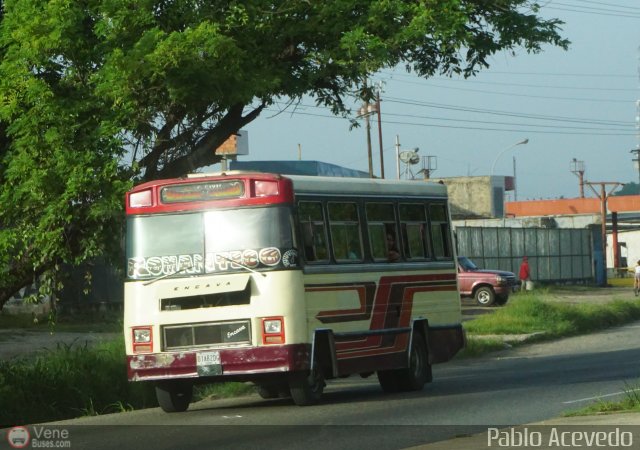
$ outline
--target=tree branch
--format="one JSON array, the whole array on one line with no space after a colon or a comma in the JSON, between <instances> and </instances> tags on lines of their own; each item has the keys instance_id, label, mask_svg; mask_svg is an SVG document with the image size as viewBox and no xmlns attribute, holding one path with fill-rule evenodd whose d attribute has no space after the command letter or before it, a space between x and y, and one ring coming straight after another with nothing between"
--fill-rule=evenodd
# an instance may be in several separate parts
<instances>
[{"instance_id":1,"label":"tree branch","mask_svg":"<svg viewBox=\"0 0 640 450\"><path fill-rule=\"evenodd\" d=\"M157 178L169 178L182 176L199 168L219 162L222 156L216 155L215 150L233 134L240 130L239 129L257 118L267 104L263 103L243 117L242 114L245 105L241 104L237 104L231 107L227 113L214 128L208 131L200 140L190 154L180 157L166 165L156 173L154 178L149 178L145 172L144 180L147 181Z\"/></svg>"}]
</instances>

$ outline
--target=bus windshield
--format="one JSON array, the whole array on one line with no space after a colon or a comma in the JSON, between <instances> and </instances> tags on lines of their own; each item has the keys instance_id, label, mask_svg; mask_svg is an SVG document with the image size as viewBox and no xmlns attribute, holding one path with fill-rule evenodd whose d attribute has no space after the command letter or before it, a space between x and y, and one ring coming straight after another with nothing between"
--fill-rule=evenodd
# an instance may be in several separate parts
<instances>
[{"instance_id":1,"label":"bus windshield","mask_svg":"<svg viewBox=\"0 0 640 450\"><path fill-rule=\"evenodd\" d=\"M297 257L293 238L291 212L289 207L275 207L215 210L202 212L128 217L126 241L127 277L131 279L142 279L170 275L178 272L191 275L238 270L245 268L289 267L295 265Z\"/></svg>"}]
</instances>

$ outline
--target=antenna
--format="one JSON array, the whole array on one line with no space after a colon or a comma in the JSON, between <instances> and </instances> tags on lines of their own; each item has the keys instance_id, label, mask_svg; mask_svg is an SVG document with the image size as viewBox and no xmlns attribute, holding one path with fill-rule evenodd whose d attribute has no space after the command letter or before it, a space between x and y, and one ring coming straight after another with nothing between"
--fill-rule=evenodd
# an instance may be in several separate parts
<instances>
[{"instance_id":1,"label":"antenna","mask_svg":"<svg viewBox=\"0 0 640 450\"><path fill-rule=\"evenodd\" d=\"M413 165L417 164L420 160L419 156L413 151L404 151L400 153L400 161L406 164Z\"/></svg>"}]
</instances>

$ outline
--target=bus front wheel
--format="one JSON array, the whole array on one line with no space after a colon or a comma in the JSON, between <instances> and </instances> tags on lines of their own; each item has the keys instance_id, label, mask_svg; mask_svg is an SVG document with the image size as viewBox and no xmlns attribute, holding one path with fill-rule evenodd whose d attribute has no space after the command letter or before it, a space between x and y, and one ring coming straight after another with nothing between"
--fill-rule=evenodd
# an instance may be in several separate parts
<instances>
[{"instance_id":1,"label":"bus front wheel","mask_svg":"<svg viewBox=\"0 0 640 450\"><path fill-rule=\"evenodd\" d=\"M189 382L180 380L173 380L169 381L158 382L155 387L155 390L158 403L164 412L170 413L177 412L182 412L187 410L193 395L193 384Z\"/></svg>"},{"instance_id":2,"label":"bus front wheel","mask_svg":"<svg viewBox=\"0 0 640 450\"><path fill-rule=\"evenodd\" d=\"M289 381L290 392L294 403L299 406L307 406L317 404L321 399L325 385L324 378L319 367L308 372L292 374Z\"/></svg>"}]
</instances>

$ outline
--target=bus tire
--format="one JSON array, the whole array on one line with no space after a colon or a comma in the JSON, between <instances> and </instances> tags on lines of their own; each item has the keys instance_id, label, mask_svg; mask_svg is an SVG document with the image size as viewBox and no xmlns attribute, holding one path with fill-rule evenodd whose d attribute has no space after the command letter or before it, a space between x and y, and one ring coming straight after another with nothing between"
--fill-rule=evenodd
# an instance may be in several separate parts
<instances>
[{"instance_id":1,"label":"bus tire","mask_svg":"<svg viewBox=\"0 0 640 450\"><path fill-rule=\"evenodd\" d=\"M432 376L432 369L428 358L428 354L425 341L421 334L417 332L413 334L411 349L409 357L409 367L398 371L397 379L400 390L405 391L418 391L423 389L425 383L431 380Z\"/></svg>"},{"instance_id":2,"label":"bus tire","mask_svg":"<svg viewBox=\"0 0 640 450\"><path fill-rule=\"evenodd\" d=\"M256 390L259 396L264 399L269 399L284 398L289 397L289 389L287 383L279 383L275 384L260 384L256 385Z\"/></svg>"},{"instance_id":3,"label":"bus tire","mask_svg":"<svg viewBox=\"0 0 640 450\"><path fill-rule=\"evenodd\" d=\"M259 396L263 399L275 399L279 397L279 391L275 386L271 385L259 385L255 387Z\"/></svg>"},{"instance_id":4,"label":"bus tire","mask_svg":"<svg viewBox=\"0 0 640 450\"><path fill-rule=\"evenodd\" d=\"M317 404L321 399L325 385L324 378L321 371L316 368L309 372L297 373L292 374L289 380L290 393L294 403L299 406L308 406Z\"/></svg>"},{"instance_id":5,"label":"bus tire","mask_svg":"<svg viewBox=\"0 0 640 450\"><path fill-rule=\"evenodd\" d=\"M495 301L495 293L491 287L483 286L478 288L475 294L475 299L478 305L485 306L492 306Z\"/></svg>"},{"instance_id":6,"label":"bus tire","mask_svg":"<svg viewBox=\"0 0 640 450\"><path fill-rule=\"evenodd\" d=\"M158 382L155 387L156 397L159 405L163 411L169 413L186 411L192 399L193 393L193 384L189 382L180 380L170 380L172 381Z\"/></svg>"},{"instance_id":7,"label":"bus tire","mask_svg":"<svg viewBox=\"0 0 640 450\"><path fill-rule=\"evenodd\" d=\"M377 375L379 383L384 393L395 393L400 391L400 388L398 380L398 370L380 370L382 371L377 371Z\"/></svg>"}]
</instances>

